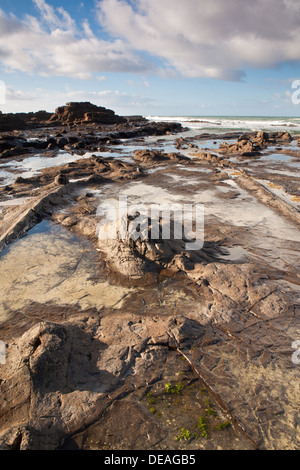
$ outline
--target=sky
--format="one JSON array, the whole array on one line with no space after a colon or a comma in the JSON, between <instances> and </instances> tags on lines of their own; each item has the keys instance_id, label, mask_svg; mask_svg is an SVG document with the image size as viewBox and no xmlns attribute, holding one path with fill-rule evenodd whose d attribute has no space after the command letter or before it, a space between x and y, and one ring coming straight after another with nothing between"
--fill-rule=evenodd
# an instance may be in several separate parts
<instances>
[{"instance_id":1,"label":"sky","mask_svg":"<svg viewBox=\"0 0 300 470\"><path fill-rule=\"evenodd\" d=\"M294 99L300 86L300 10L300 0L75 0L0 0L0 109L3 113L45 110L52 112L59 106L71 101L87 101L109 108L122 115L167 116L287 116L298 117L300 113L300 99Z\"/></svg>"}]
</instances>

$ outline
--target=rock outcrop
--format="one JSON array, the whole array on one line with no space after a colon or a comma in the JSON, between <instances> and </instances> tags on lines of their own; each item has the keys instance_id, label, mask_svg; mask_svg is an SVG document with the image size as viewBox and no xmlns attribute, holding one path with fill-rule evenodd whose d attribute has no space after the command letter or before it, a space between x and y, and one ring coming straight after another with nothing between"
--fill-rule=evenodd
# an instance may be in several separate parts
<instances>
[{"instance_id":1,"label":"rock outcrop","mask_svg":"<svg viewBox=\"0 0 300 470\"><path fill-rule=\"evenodd\" d=\"M162 374L157 372L157 363L161 368L167 359L169 346L175 348L182 342L190 341L193 336L199 337L203 336L203 329L193 321L186 318L137 318L132 322L133 317L129 314L115 315L108 319L101 319L98 314L87 313L79 316L70 322L62 324L50 322L35 325L10 345L7 356L7 365L0 370L4 379L0 385L3 402L0 413L0 450L52 450L59 449L67 439L93 426L98 422L100 426L105 428L110 420L101 418L105 411L119 407L113 418L114 426L119 426L125 415L129 419L125 409L130 408L132 425L141 425L134 429L132 448L148 449L158 443L166 435L162 427L149 411L135 400L129 402L119 400L133 391L131 384L124 388L126 378L135 376L137 389L154 380L154 376L167 375L167 370ZM105 433L98 428L98 439L105 439ZM127 435L127 446L133 436ZM112 439L117 440L120 430Z\"/></svg>"},{"instance_id":2,"label":"rock outcrop","mask_svg":"<svg viewBox=\"0 0 300 470\"><path fill-rule=\"evenodd\" d=\"M238 154L242 156L251 156L260 155L260 151L268 147L268 145L273 144L277 142L291 142L293 139L291 135L287 132L277 132L270 134L266 132L262 131L257 132L248 134L249 135L241 135L234 144L222 143L219 148L219 153L230 154Z\"/></svg>"},{"instance_id":3,"label":"rock outcrop","mask_svg":"<svg viewBox=\"0 0 300 470\"><path fill-rule=\"evenodd\" d=\"M37 112L24 113L20 113L12 114L14 113L4 114L0 114L0 132L8 132L18 130L33 129L37 127L43 127L47 121L51 118L52 114L45 111L39 111Z\"/></svg>"},{"instance_id":4,"label":"rock outcrop","mask_svg":"<svg viewBox=\"0 0 300 470\"><path fill-rule=\"evenodd\" d=\"M65 105L60 107L56 109L55 113L50 117L50 122L59 122L63 124L74 125L78 125L91 123L102 124L117 124L121 123L126 122L126 119L115 114L115 112L106 108L97 106L88 102L70 102Z\"/></svg>"},{"instance_id":5,"label":"rock outcrop","mask_svg":"<svg viewBox=\"0 0 300 470\"><path fill-rule=\"evenodd\" d=\"M41 263L29 247L25 253L34 261L23 269L31 286L35 277L40 284L40 266L46 264L46 290L59 289L71 279L75 285L74 303L69 301L62 290L59 299L55 290L50 300L41 296L8 308L10 316L3 320L1 338L6 344L6 362L1 364L0 450L152 450L257 449L278 450L299 448L297 415L299 407L299 365L292 361L293 343L297 338L299 311L295 286L299 285L297 261L298 239L285 240L283 231L280 243L272 236L269 243L263 244L262 237L268 237L262 218L257 221L257 213L270 218L271 211L263 212L260 203L284 216L283 230L288 230L288 219L299 222L299 210L290 207L233 164L225 167L226 157L199 150L199 155L190 159L179 154L146 149L136 151L131 163L111 157L93 155L58 167L44 169L38 175L28 178L21 176L0 191L1 196L31 198L18 206L5 208L1 216L0 249L24 234L40 220L50 218L75 234L80 234L94 243L78 246L79 256L73 259L67 254L76 249L73 236L63 262L58 262L62 275L56 280L51 275L48 245L43 246L45 263ZM159 188L167 191L160 194L163 203L171 193L174 201L191 200L194 195L206 197L208 210L215 206L218 210L212 213L205 227L205 242L199 249L186 250L186 232L182 230L182 219L178 218L182 236L175 238L175 215L165 222L172 232L163 238L164 220L136 207L123 219L127 232L126 238L120 237L120 229L110 217L102 227L103 235L115 229L115 237L99 236L100 208L121 193L133 198L144 193L139 188L127 187L126 182L141 177L152 183L155 200L159 200ZM99 144L97 133L82 135L77 127L71 134L67 129L45 139L44 145L73 150ZM241 136L228 152L251 153L288 137L286 133L269 134L261 132ZM9 134L0 139L0 152L15 152L43 142L30 142L16 134ZM78 302L90 297L90 291L78 292L87 279L77 270L90 254L93 261L87 272L97 302L85 306ZM138 128L124 126L124 132L167 132L169 128L138 121ZM99 286L107 278L118 293L117 301L107 303ZM239 203L255 220L235 225L234 213ZM17 298L16 283L24 293L26 288L21 275L1 292L11 292ZM115 138L122 125L102 133L103 139ZM176 148L191 148L188 140L178 139ZM235 204L227 220L219 216L229 210L228 200ZM225 168L236 170L235 180L229 179ZM150 196L143 202L147 209L151 203ZM276 228L281 230L280 219L275 217ZM16 271L14 260L9 262L12 270ZM69 115L66 122L78 122ZM40 245L34 238L31 247ZM111 183L103 192L102 184ZM283 258L277 256L283 246ZM155 172L146 171L157 165ZM9 277L4 265L4 277Z\"/></svg>"},{"instance_id":6,"label":"rock outcrop","mask_svg":"<svg viewBox=\"0 0 300 470\"><path fill-rule=\"evenodd\" d=\"M293 138L290 133L286 131L287 132L277 132L272 136L274 140L279 141L291 142L293 139Z\"/></svg>"},{"instance_id":7,"label":"rock outcrop","mask_svg":"<svg viewBox=\"0 0 300 470\"><path fill-rule=\"evenodd\" d=\"M155 150L143 149L141 150L136 150L134 153L134 161L141 162L147 164L157 164L164 163L172 161L178 163L185 162L189 162L190 158L184 156L178 153L165 153Z\"/></svg>"},{"instance_id":8,"label":"rock outcrop","mask_svg":"<svg viewBox=\"0 0 300 470\"><path fill-rule=\"evenodd\" d=\"M161 217L149 217L140 213L135 213L123 217L115 222L109 222L101 221L97 226L98 244L101 251L105 256L108 264L113 271L132 278L141 278L148 272L154 271L158 272L163 269L168 269L176 272L194 269L197 264L206 264L218 260L223 251L217 243L203 242L201 231L195 232L193 240L185 236L182 221L178 221L172 216L169 221L163 221Z\"/></svg>"},{"instance_id":9,"label":"rock outcrop","mask_svg":"<svg viewBox=\"0 0 300 470\"><path fill-rule=\"evenodd\" d=\"M257 143L252 141L249 137L245 136L241 136L234 144L222 143L219 148L219 152L221 153L238 154L242 156L251 156L258 155L262 148L261 145L257 144Z\"/></svg>"}]
</instances>

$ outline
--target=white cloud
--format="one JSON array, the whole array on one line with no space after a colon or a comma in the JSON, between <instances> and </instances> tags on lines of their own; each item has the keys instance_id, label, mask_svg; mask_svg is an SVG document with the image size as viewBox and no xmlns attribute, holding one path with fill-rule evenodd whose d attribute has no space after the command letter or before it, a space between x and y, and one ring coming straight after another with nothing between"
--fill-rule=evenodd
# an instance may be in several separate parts
<instances>
[{"instance_id":1,"label":"white cloud","mask_svg":"<svg viewBox=\"0 0 300 470\"><path fill-rule=\"evenodd\" d=\"M6 103L0 106L3 113L10 112L18 112L39 111L41 108L53 113L55 109L65 103L75 101L83 102L88 101L100 106L112 109L117 113L121 115L134 114L140 110L144 111L146 106L155 104L153 98L142 94L123 92L119 90L105 90L95 91L80 89L75 89L66 84L64 90L53 89L37 88L30 92L25 92L21 90L16 90L9 86L6 89Z\"/></svg>"},{"instance_id":2,"label":"white cloud","mask_svg":"<svg viewBox=\"0 0 300 470\"><path fill-rule=\"evenodd\" d=\"M16 102L23 101L33 101L35 98L35 94L30 92L25 92L21 90L15 90L10 86L6 86L6 97L7 101L12 101Z\"/></svg>"},{"instance_id":3,"label":"white cloud","mask_svg":"<svg viewBox=\"0 0 300 470\"><path fill-rule=\"evenodd\" d=\"M83 18L81 24L77 25L71 14L62 7L55 8L45 0L32 0L37 10L37 16L28 15L22 19L6 14L0 8L0 60L4 69L10 71L17 70L47 76L68 76L74 78L87 79L111 72L137 73L145 76L153 72L168 78L180 75L187 77L205 77L226 80L242 80L248 67L259 68L274 67L286 62L300 62L300 0L127 0L95 0L97 14L100 25L112 38L104 40L93 31L87 19ZM85 6L81 1L77 8Z\"/></svg>"},{"instance_id":4,"label":"white cloud","mask_svg":"<svg viewBox=\"0 0 300 470\"><path fill-rule=\"evenodd\" d=\"M61 7L57 8L58 16L55 12L55 9L50 5L47 4L45 0L33 0L33 2L39 10L43 21L50 26L56 28L62 28L68 30L75 30L75 23L68 13Z\"/></svg>"},{"instance_id":5,"label":"white cloud","mask_svg":"<svg viewBox=\"0 0 300 470\"><path fill-rule=\"evenodd\" d=\"M241 79L244 75L244 69L248 67L260 68L273 67L283 62L300 60L299 42L300 38L300 4L299 0L191 0L134 0L129 3L124 0L102 0L97 3L99 22L111 35L125 40L137 50L145 51L160 58L184 76L191 77L206 77L233 80Z\"/></svg>"},{"instance_id":6,"label":"white cloud","mask_svg":"<svg viewBox=\"0 0 300 470\"><path fill-rule=\"evenodd\" d=\"M8 16L0 8L0 60L7 71L16 70L32 73L36 73L46 76L67 76L82 79L90 79L95 74L106 72L121 72L146 73L153 70L153 63L146 61L130 47L127 43L120 39L114 39L106 41L96 37L91 30L87 20L83 20L82 28L78 29L74 21L69 14L61 7L55 10L52 6L48 5L45 0L34 0L40 14L40 18L27 15L25 19L21 20L12 15Z\"/></svg>"}]
</instances>

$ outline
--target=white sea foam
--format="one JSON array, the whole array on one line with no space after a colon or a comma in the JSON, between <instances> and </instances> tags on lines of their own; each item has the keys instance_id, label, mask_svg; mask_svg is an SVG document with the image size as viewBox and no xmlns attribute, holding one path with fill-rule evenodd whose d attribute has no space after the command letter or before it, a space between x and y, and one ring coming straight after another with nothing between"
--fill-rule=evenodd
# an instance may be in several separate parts
<instances>
[{"instance_id":1,"label":"white sea foam","mask_svg":"<svg viewBox=\"0 0 300 470\"><path fill-rule=\"evenodd\" d=\"M235 117L217 116L213 117L199 116L147 116L147 119L158 122L178 122L189 129L211 133L221 133L225 131L236 130L253 131L264 130L272 132L279 131L287 131L291 133L300 133L300 118L290 117L254 117L250 116L240 117Z\"/></svg>"}]
</instances>

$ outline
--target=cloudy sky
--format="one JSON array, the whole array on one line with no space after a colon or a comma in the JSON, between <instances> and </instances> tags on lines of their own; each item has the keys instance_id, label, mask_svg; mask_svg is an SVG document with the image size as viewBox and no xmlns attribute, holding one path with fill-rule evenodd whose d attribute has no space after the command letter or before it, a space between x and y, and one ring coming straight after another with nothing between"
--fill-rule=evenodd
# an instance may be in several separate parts
<instances>
[{"instance_id":1,"label":"cloudy sky","mask_svg":"<svg viewBox=\"0 0 300 470\"><path fill-rule=\"evenodd\" d=\"M50 111L69 101L88 101L113 109L120 114L169 115L196 115L201 116L222 115L299 116L300 106L292 102L293 82L300 79L300 0L85 0L0 0L0 78L6 89L6 104L0 104L1 112L36 111L42 109Z\"/></svg>"}]
</instances>

